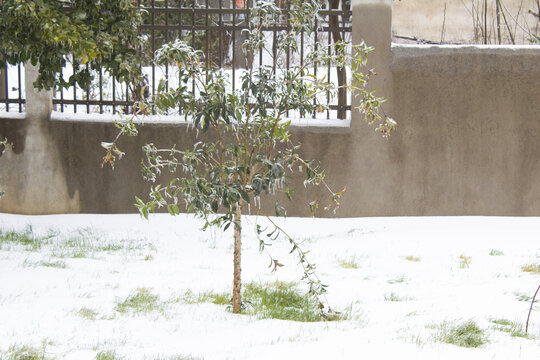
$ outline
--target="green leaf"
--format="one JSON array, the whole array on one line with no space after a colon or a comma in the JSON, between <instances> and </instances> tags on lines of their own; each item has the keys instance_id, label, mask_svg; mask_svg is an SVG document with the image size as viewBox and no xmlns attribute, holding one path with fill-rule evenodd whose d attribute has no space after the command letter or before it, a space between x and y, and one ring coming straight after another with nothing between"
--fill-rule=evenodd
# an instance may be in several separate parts
<instances>
[{"instance_id":1,"label":"green leaf","mask_svg":"<svg viewBox=\"0 0 540 360\"><path fill-rule=\"evenodd\" d=\"M211 202L211 208L214 213L217 213L218 211L218 202L219 201L215 200Z\"/></svg>"},{"instance_id":2,"label":"green leaf","mask_svg":"<svg viewBox=\"0 0 540 360\"><path fill-rule=\"evenodd\" d=\"M280 202L276 200L275 203L275 215L279 217L287 215L286 214L285 208L284 208L278 203Z\"/></svg>"},{"instance_id":3,"label":"green leaf","mask_svg":"<svg viewBox=\"0 0 540 360\"><path fill-rule=\"evenodd\" d=\"M174 216L180 214L179 209L177 205L167 205L167 207L169 214Z\"/></svg>"},{"instance_id":4,"label":"green leaf","mask_svg":"<svg viewBox=\"0 0 540 360\"><path fill-rule=\"evenodd\" d=\"M239 193L240 193L242 199L247 203L251 202L250 201L250 199L248 193L242 189L239 189Z\"/></svg>"},{"instance_id":5,"label":"green leaf","mask_svg":"<svg viewBox=\"0 0 540 360\"><path fill-rule=\"evenodd\" d=\"M148 220L149 215L148 208L147 206L143 206L139 208L140 212L145 219Z\"/></svg>"}]
</instances>

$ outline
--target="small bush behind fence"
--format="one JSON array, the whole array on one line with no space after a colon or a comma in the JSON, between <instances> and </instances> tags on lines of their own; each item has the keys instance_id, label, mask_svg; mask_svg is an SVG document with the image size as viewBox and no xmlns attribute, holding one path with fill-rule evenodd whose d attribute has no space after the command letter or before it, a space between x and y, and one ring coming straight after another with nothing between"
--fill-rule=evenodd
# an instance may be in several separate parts
<instances>
[{"instance_id":1,"label":"small bush behind fence","mask_svg":"<svg viewBox=\"0 0 540 360\"><path fill-rule=\"evenodd\" d=\"M287 51L281 56L276 56L279 34L289 29L288 9L292 6L288 0L277 0L277 4L282 10L280 15L264 26L265 41L272 43L272 53L259 52L251 59L245 59L241 46L246 37L247 20L254 0L137 0L147 12L140 30L146 41L140 50L143 61L142 71L145 76L145 83L130 87L116 81L103 71L95 73L92 85L86 89L74 87L57 91L53 100L57 111L72 113L131 113L134 101L140 100L140 96L149 96L155 92L160 80L164 79L174 85L175 79L169 76L169 65L162 68L157 67L152 63L153 53L164 44L175 39L182 39L196 49L202 50L206 67L223 68L231 77L232 90L237 88L241 76L247 66L272 66L274 71L303 63L304 53L310 47L326 47L328 52L334 52L334 43L341 41L350 42L352 14L348 0L341 1L331 0L321 14L322 20L319 31L309 35L300 33L300 47L294 51ZM24 68L20 65L8 69L7 76L0 76L0 111L24 111ZM314 118L347 118L350 111L350 94L344 90L339 90L337 98L326 97L327 110L322 113L313 113ZM315 75L323 75L341 86L350 74L343 69L340 74L336 67L330 64L325 68L309 69ZM74 70L68 67L63 70L65 77L69 77ZM146 94L141 94L141 88L147 89Z\"/></svg>"}]
</instances>

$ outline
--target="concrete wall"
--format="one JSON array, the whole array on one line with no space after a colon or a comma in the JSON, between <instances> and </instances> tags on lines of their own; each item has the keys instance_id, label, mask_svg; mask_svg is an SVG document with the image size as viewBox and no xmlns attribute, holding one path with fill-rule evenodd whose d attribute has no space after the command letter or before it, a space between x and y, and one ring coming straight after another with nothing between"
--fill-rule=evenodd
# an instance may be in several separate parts
<instances>
[{"instance_id":1,"label":"concrete wall","mask_svg":"<svg viewBox=\"0 0 540 360\"><path fill-rule=\"evenodd\" d=\"M327 181L337 190L348 187L338 214L320 212L319 216L469 215L540 215L540 144L540 47L403 46L391 44L392 0L353 0L353 42L364 40L376 49L369 62L379 73L370 84L388 99L383 108L398 121L398 128L389 140L384 140L361 120L357 111L350 122L328 127L298 126L293 129L293 139L301 143L304 157L320 159L327 170ZM0 187L7 193L0 201L0 211L31 214L65 212L104 213L133 212L134 195L145 197L150 184L144 183L140 174L141 146L150 141L164 147L175 143L180 147L191 147L196 135L181 124L147 124L139 127L140 135L134 138L124 137L118 146L128 154L113 169L99 167L103 151L98 144L114 137L116 130L109 119L96 117L74 121L55 113L49 120L46 100L33 115L30 108L24 119L0 118L0 137L7 137L15 143L15 150L0 157ZM299 178L297 200L287 206L289 215L305 216L309 213L307 203L317 196L323 205L328 198L318 188L305 189Z\"/></svg>"}]
</instances>

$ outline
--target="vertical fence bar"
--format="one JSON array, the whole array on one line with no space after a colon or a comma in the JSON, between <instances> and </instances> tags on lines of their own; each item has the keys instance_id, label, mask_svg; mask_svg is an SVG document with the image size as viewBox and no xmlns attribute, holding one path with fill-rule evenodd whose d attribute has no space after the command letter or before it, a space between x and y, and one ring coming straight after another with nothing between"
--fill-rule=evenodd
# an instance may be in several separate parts
<instances>
[{"instance_id":1,"label":"vertical fence bar","mask_svg":"<svg viewBox=\"0 0 540 360\"><path fill-rule=\"evenodd\" d=\"M64 95L63 91L64 89L62 86L60 89L60 111L63 112L64 112ZM63 79L63 70L61 70L60 75Z\"/></svg>"},{"instance_id":2,"label":"vertical fence bar","mask_svg":"<svg viewBox=\"0 0 540 360\"><path fill-rule=\"evenodd\" d=\"M185 0L179 0L178 3L178 35L179 39L183 40L184 37L182 32L183 30L182 26L183 24L183 14L182 10L185 6L184 5ZM183 110L179 103L178 108L178 114L181 115L183 114ZM180 83L180 73L178 77L179 85Z\"/></svg>"},{"instance_id":3,"label":"vertical fence bar","mask_svg":"<svg viewBox=\"0 0 540 360\"><path fill-rule=\"evenodd\" d=\"M8 94L7 81L6 76L8 68L7 62L4 69L0 69L0 103L4 102L6 105L6 109L7 107L7 92Z\"/></svg>"},{"instance_id":4,"label":"vertical fence bar","mask_svg":"<svg viewBox=\"0 0 540 360\"><path fill-rule=\"evenodd\" d=\"M260 49L259 54L259 66L262 66L263 64L263 51L264 50ZM262 26L262 19L259 19L259 26Z\"/></svg>"},{"instance_id":5,"label":"vertical fence bar","mask_svg":"<svg viewBox=\"0 0 540 360\"><path fill-rule=\"evenodd\" d=\"M22 99L22 65L20 64L19 63L17 67L18 83L18 92L19 108L19 112L23 112ZM9 93L9 87L6 88L6 93Z\"/></svg>"},{"instance_id":6,"label":"vertical fence bar","mask_svg":"<svg viewBox=\"0 0 540 360\"><path fill-rule=\"evenodd\" d=\"M168 20L168 11L167 13L168 7L168 0L165 0L165 10L164 15L165 19L164 20L165 25L164 36L164 43L168 43L169 41ZM165 65L165 77L167 88L168 90L169 84L169 65L167 62Z\"/></svg>"},{"instance_id":7,"label":"vertical fence bar","mask_svg":"<svg viewBox=\"0 0 540 360\"><path fill-rule=\"evenodd\" d=\"M152 58L156 50L155 37L155 0L152 0L151 3L151 40ZM156 86L155 81L156 75L156 71L154 62L151 59L152 67L152 94L156 94ZM155 111L155 109L153 106L152 108L152 112L154 115Z\"/></svg>"},{"instance_id":8,"label":"vertical fence bar","mask_svg":"<svg viewBox=\"0 0 540 360\"><path fill-rule=\"evenodd\" d=\"M103 77L102 70L100 67L99 74L99 113L102 114L103 114Z\"/></svg>"},{"instance_id":9,"label":"vertical fence bar","mask_svg":"<svg viewBox=\"0 0 540 360\"><path fill-rule=\"evenodd\" d=\"M314 50L315 52L318 51L318 31L316 30L314 33ZM316 78L317 74L317 63L315 63L314 66L314 75ZM318 23L318 19L316 19L315 22L315 29L319 29L318 28L319 24ZM313 113L313 117L316 118L316 112L314 109ZM315 101L314 104L315 105L316 105Z\"/></svg>"},{"instance_id":10,"label":"vertical fence bar","mask_svg":"<svg viewBox=\"0 0 540 360\"><path fill-rule=\"evenodd\" d=\"M88 115L90 112L90 97L91 85L93 84L89 84L87 87L86 92L86 109ZM87 71L89 71L89 67L87 63L86 67Z\"/></svg>"},{"instance_id":11,"label":"vertical fence bar","mask_svg":"<svg viewBox=\"0 0 540 360\"><path fill-rule=\"evenodd\" d=\"M274 30L272 32L272 68L273 74L276 74L277 60L277 26L274 26ZM275 22L275 18L272 25L278 25Z\"/></svg>"},{"instance_id":12,"label":"vertical fence bar","mask_svg":"<svg viewBox=\"0 0 540 360\"><path fill-rule=\"evenodd\" d=\"M77 85L75 85L77 84L73 85L73 101L74 99L73 105L74 109L74 113L77 113ZM73 70L73 75L75 72L75 67L73 64L72 68Z\"/></svg>"},{"instance_id":13,"label":"vertical fence bar","mask_svg":"<svg viewBox=\"0 0 540 360\"><path fill-rule=\"evenodd\" d=\"M195 1L197 0L192 0L192 14L191 12L192 18L192 32L191 30L192 37L191 39L192 47L195 48L195 35L196 37L195 28L195 22L196 18L195 13ZM193 75L192 78L192 91L195 92L195 75Z\"/></svg>"},{"instance_id":14,"label":"vertical fence bar","mask_svg":"<svg viewBox=\"0 0 540 360\"><path fill-rule=\"evenodd\" d=\"M209 68L210 60L209 62L210 56L210 50L209 27L209 15L208 11L209 7L209 3L208 0L205 0L205 7L206 11L205 16L205 31L204 29L205 35L205 52L206 50L205 56L205 60L206 68L208 69Z\"/></svg>"},{"instance_id":15,"label":"vertical fence bar","mask_svg":"<svg viewBox=\"0 0 540 360\"><path fill-rule=\"evenodd\" d=\"M288 30L290 27L290 16L291 6L290 2L287 2L286 16L286 20L287 28ZM291 65L291 63L290 65L291 59L290 48L287 48L286 57L286 66L287 70L289 70ZM289 112L287 109L286 116L288 117L290 116Z\"/></svg>"},{"instance_id":16,"label":"vertical fence bar","mask_svg":"<svg viewBox=\"0 0 540 360\"><path fill-rule=\"evenodd\" d=\"M4 81L5 97L6 103L5 101L6 108L6 112L9 112L9 82L8 65L6 64ZM19 86L20 88L20 84L19 82Z\"/></svg>"},{"instance_id":17,"label":"vertical fence bar","mask_svg":"<svg viewBox=\"0 0 540 360\"><path fill-rule=\"evenodd\" d=\"M232 15L232 43L231 41L232 49L232 57L231 61L232 65L232 84L233 92L236 88L235 83L236 77L235 73L236 69L236 19L236 14L233 10ZM232 4L232 9L236 11L236 2L235 0L231 0Z\"/></svg>"},{"instance_id":18,"label":"vertical fence bar","mask_svg":"<svg viewBox=\"0 0 540 360\"><path fill-rule=\"evenodd\" d=\"M112 113L115 114L116 114L116 82L114 76L112 79Z\"/></svg>"},{"instance_id":19,"label":"vertical fence bar","mask_svg":"<svg viewBox=\"0 0 540 360\"><path fill-rule=\"evenodd\" d=\"M223 31L219 31L219 47L218 60L218 64L219 68L222 68L223 64L222 65L223 51L223 45L224 33ZM222 18L223 13L222 0L219 0L218 3L219 10L218 17L218 25L220 29L222 28L223 24L223 16Z\"/></svg>"},{"instance_id":20,"label":"vertical fence bar","mask_svg":"<svg viewBox=\"0 0 540 360\"><path fill-rule=\"evenodd\" d=\"M333 32L330 20L332 14L329 14L327 23L329 31L327 33L327 54L330 59L332 52L332 42L330 34L331 30ZM327 91L326 96L326 103L327 107L326 114L326 118L329 119L330 117L330 99L330 93L331 92ZM332 82L331 81L331 71L332 63L328 61L327 70L327 75L328 81ZM330 12L333 9L329 8Z\"/></svg>"}]
</instances>

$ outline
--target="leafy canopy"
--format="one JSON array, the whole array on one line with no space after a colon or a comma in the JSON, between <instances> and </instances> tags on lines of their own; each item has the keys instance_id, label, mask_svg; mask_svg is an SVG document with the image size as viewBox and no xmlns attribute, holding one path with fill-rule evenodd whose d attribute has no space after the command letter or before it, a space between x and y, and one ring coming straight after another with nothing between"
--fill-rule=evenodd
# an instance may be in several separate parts
<instances>
[{"instance_id":1,"label":"leafy canopy","mask_svg":"<svg viewBox=\"0 0 540 360\"><path fill-rule=\"evenodd\" d=\"M4 0L0 4L0 67L4 67L6 63L15 64L29 61L34 65L39 64L39 76L34 84L35 88L48 90L56 87L68 87L76 84L85 89L92 80L91 70L98 71L102 68L120 81L132 82L140 75L139 60L135 50L140 43L138 27L142 20L142 12L132 0ZM73 75L65 79L61 72L69 61L73 64L74 70Z\"/></svg>"}]
</instances>

